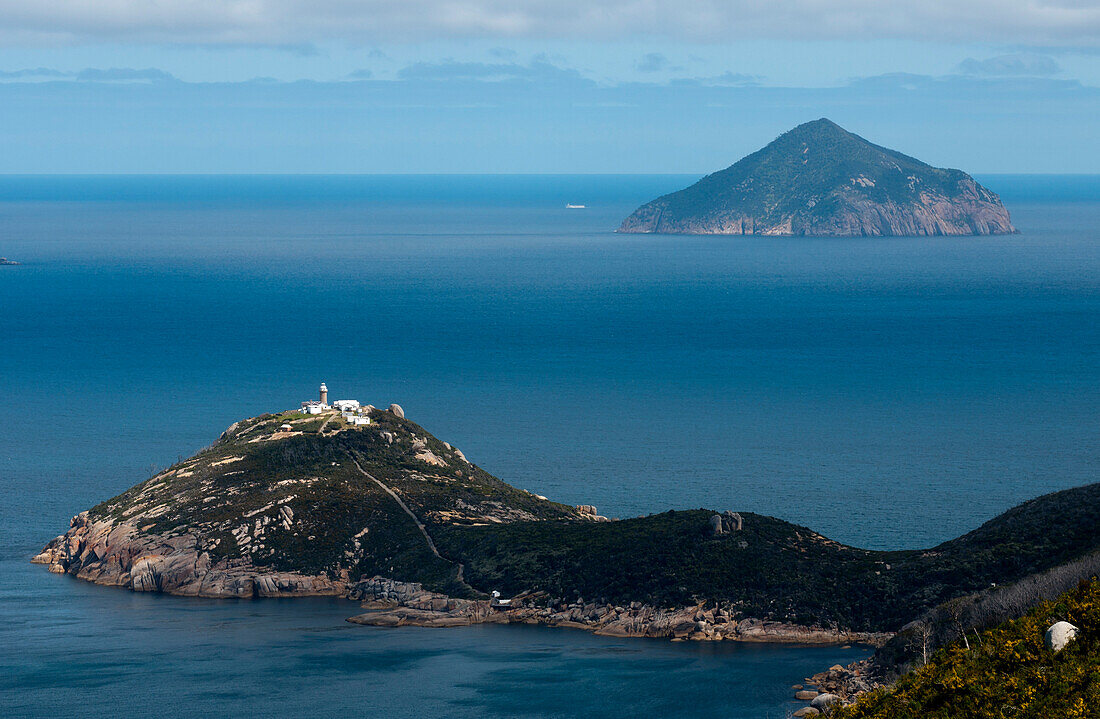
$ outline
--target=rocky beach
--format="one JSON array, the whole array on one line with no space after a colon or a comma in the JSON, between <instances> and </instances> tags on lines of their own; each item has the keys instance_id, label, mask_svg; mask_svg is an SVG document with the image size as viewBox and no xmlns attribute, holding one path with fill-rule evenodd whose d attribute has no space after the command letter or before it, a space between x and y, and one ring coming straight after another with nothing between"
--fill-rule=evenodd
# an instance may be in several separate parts
<instances>
[{"instance_id":1,"label":"rocky beach","mask_svg":"<svg viewBox=\"0 0 1100 719\"><path fill-rule=\"evenodd\" d=\"M486 623L497 624L523 624L586 630L602 636L701 641L728 641L808 644L838 644L861 643L879 646L893 635L873 632L849 632L821 627L796 625L750 618L736 618L729 610L701 605L674 609L663 609L636 602L623 606L580 601L566 602L538 593L511 599L515 606L494 607L491 601L458 599L424 590L420 584L397 582L381 576L359 581L349 589L349 598L359 600L366 612L349 618L350 622L372 626L452 627Z\"/></svg>"}]
</instances>

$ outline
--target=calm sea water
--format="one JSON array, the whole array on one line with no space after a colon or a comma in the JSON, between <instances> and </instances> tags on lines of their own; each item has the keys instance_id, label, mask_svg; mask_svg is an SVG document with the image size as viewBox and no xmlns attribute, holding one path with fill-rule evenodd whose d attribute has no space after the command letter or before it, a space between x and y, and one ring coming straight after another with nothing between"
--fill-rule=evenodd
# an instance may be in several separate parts
<instances>
[{"instance_id":1,"label":"calm sea water","mask_svg":"<svg viewBox=\"0 0 1100 719\"><path fill-rule=\"evenodd\" d=\"M536 716L783 716L791 683L864 650L713 646L608 640L574 632L495 627L393 631L344 625L355 606L335 601L205 602L130 594L57 577L25 562L75 514L205 445L237 418L295 405L327 381L332 396L403 405L409 416L490 471L520 487L617 516L699 506L762 512L807 525L843 542L878 548L925 547L955 536L1032 495L1095 481L1100 449L1100 177L985 177L1010 205L1019 236L957 239L791 239L618 236L609 232L638 204L692 177L148 177L0 177L0 253L26 263L0 269L0 397L9 407L0 440L0 610L0 711L44 717L77 711L335 715L363 709L397 716L506 714Z\"/></svg>"}]
</instances>

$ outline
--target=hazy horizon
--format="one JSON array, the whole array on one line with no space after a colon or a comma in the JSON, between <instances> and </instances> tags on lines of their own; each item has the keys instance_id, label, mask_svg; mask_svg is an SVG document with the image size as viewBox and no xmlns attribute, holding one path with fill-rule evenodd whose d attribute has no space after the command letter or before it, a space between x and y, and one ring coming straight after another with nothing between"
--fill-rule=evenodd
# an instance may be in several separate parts
<instances>
[{"instance_id":1,"label":"hazy horizon","mask_svg":"<svg viewBox=\"0 0 1100 719\"><path fill-rule=\"evenodd\" d=\"M877 144L903 152L935 166L960 168L972 174L1088 174L1100 167L1100 143L1095 143L1093 118L1100 115L1100 89L1051 78L995 79L886 76L825 88L626 83L606 86L579 77L392 81L191 83L172 80L122 82L70 81L0 83L0 102L10 110L0 116L0 130L10 141L0 161L0 173L97 174L515 174L691 174L718 170L763 146L793 126L824 116Z\"/></svg>"},{"instance_id":2,"label":"hazy horizon","mask_svg":"<svg viewBox=\"0 0 1100 719\"><path fill-rule=\"evenodd\" d=\"M751 2L640 0L595 0L579 3L424 0L402 3L283 0L200 0L152 5L126 0L95 8L77 0L33 6L0 0L0 107L0 129L7 141L0 173L411 174L705 173L726 166L802 122L826 116L852 132L936 166L956 167L972 174L1092 173L1100 167L1095 117L1100 116L1100 7L1071 0L1016 0L869 4L859 0Z\"/></svg>"}]
</instances>

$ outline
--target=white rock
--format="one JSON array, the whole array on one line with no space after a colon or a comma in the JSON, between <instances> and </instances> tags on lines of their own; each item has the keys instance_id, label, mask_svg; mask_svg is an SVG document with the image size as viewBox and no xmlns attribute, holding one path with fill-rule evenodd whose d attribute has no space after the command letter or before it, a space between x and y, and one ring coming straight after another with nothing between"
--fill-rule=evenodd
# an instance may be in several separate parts
<instances>
[{"instance_id":1,"label":"white rock","mask_svg":"<svg viewBox=\"0 0 1100 719\"><path fill-rule=\"evenodd\" d=\"M1061 650L1071 641L1075 638L1078 631L1077 627L1068 622L1060 621L1048 628L1045 634L1045 642L1047 647L1056 653Z\"/></svg>"},{"instance_id":2,"label":"white rock","mask_svg":"<svg viewBox=\"0 0 1100 719\"><path fill-rule=\"evenodd\" d=\"M396 416L403 419L405 416L403 408L397 404L390 404L389 411Z\"/></svg>"},{"instance_id":3,"label":"white rock","mask_svg":"<svg viewBox=\"0 0 1100 719\"><path fill-rule=\"evenodd\" d=\"M826 693L819 695L812 700L811 707L820 711L824 710L835 703L839 702L839 696L832 694Z\"/></svg>"}]
</instances>

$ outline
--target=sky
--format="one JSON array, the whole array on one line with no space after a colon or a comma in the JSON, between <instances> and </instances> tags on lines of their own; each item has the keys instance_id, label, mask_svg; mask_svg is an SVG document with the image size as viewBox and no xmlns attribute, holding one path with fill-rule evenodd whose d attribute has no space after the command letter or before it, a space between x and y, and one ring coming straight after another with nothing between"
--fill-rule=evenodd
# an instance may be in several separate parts
<instances>
[{"instance_id":1,"label":"sky","mask_svg":"<svg viewBox=\"0 0 1100 719\"><path fill-rule=\"evenodd\" d=\"M723 168L799 123L826 116L862 136L930 162L978 173L1100 173L1100 0L555 0L159 0L57 0L47 3L0 0L0 173L701 173Z\"/></svg>"}]
</instances>

